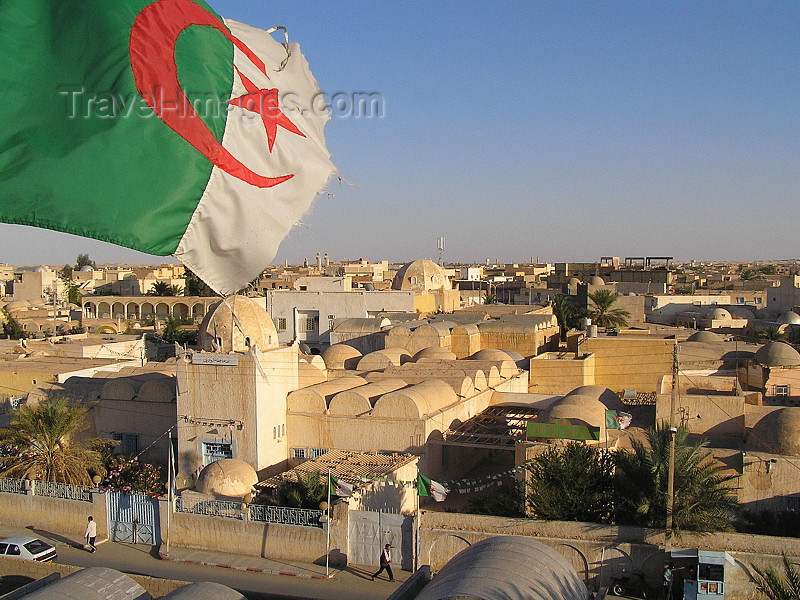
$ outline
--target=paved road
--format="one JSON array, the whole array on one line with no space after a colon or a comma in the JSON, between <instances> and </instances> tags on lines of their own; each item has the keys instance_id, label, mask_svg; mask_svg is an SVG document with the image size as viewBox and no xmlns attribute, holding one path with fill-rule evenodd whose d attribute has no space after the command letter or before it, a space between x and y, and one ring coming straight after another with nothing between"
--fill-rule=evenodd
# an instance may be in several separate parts
<instances>
[{"instance_id":1,"label":"paved road","mask_svg":"<svg viewBox=\"0 0 800 600\"><path fill-rule=\"evenodd\" d=\"M126 573L191 582L196 581L210 581L217 582L238 590L250 600L384 600L399 586L399 582L391 583L385 580L371 581L369 567L354 567L336 571L334 578L326 580L262 574L170 561L163 561L158 558L157 548L148 546L109 542L99 544L96 554L91 554L80 548L73 547L78 541L54 534L43 534L39 533L39 537L46 538L57 547L58 555L56 562L80 567L101 566L113 568ZM0 526L0 536L7 536L33 533L22 529L11 529ZM398 579L405 580L411 573L403 573Z\"/></svg>"}]
</instances>

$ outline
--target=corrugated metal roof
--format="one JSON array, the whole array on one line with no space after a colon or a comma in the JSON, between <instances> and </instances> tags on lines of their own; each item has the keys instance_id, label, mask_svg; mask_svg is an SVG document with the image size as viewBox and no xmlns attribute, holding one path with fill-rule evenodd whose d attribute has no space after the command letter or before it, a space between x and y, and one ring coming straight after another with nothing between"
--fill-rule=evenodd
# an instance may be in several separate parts
<instances>
[{"instance_id":1,"label":"corrugated metal roof","mask_svg":"<svg viewBox=\"0 0 800 600\"><path fill-rule=\"evenodd\" d=\"M588 600L590 592L566 559L555 550L529 537L515 536L490 537L462 551L449 561L414 600L442 600L458 598L482 600L515 600L523 598L530 600Z\"/></svg>"}]
</instances>

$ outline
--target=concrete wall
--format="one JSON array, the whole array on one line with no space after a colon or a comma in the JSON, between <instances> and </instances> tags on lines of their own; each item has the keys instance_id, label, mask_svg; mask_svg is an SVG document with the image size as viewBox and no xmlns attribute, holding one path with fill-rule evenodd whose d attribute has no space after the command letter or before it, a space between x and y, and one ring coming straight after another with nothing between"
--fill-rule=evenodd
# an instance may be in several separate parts
<instances>
[{"instance_id":1,"label":"concrete wall","mask_svg":"<svg viewBox=\"0 0 800 600\"><path fill-rule=\"evenodd\" d=\"M169 533L167 535L167 502L162 499L160 509L162 538L169 536L169 544L173 546L261 557L278 560L325 563L326 534L323 528L288 525L269 523L175 512L170 515ZM348 504L340 502L333 507L331 522L330 563L337 565L346 565L348 542Z\"/></svg>"},{"instance_id":2,"label":"concrete wall","mask_svg":"<svg viewBox=\"0 0 800 600\"><path fill-rule=\"evenodd\" d=\"M79 542L83 539L88 516L93 516L97 524L97 538L108 538L106 494L101 492L91 494L91 502L53 498L29 494L0 493L0 523L13 527L31 527L35 529L72 536Z\"/></svg>"},{"instance_id":3,"label":"concrete wall","mask_svg":"<svg viewBox=\"0 0 800 600\"><path fill-rule=\"evenodd\" d=\"M618 392L624 389L635 389L639 392L658 391L660 378L672 372L673 350L676 340L619 337L604 337L602 338L586 338L579 346L580 354L595 354L594 384L606 387Z\"/></svg>"},{"instance_id":4,"label":"concrete wall","mask_svg":"<svg viewBox=\"0 0 800 600\"><path fill-rule=\"evenodd\" d=\"M529 392L539 394L565 394L581 386L594 384L594 355L590 354L577 358L571 353L565 353L547 352L534 357L530 361L530 375Z\"/></svg>"},{"instance_id":5,"label":"concrete wall","mask_svg":"<svg viewBox=\"0 0 800 600\"><path fill-rule=\"evenodd\" d=\"M592 590L609 585L612 576L629 575L634 572L643 572L653 588L658 587L665 561L674 560L667 557L663 550L664 536L662 531L630 527L605 526L587 523L542 521L423 511L420 524L420 562L430 564L434 571L438 570L457 553L473 543L497 535L528 535L555 549L566 558ZM728 551L736 562L734 566L726 565L726 600L749 600L756 595L750 576L753 564L763 567L772 567L782 572L781 551L791 558L800 556L800 539L738 534L704 534L684 533L681 537L673 538L672 545L676 548L699 548L705 550Z\"/></svg>"}]
</instances>

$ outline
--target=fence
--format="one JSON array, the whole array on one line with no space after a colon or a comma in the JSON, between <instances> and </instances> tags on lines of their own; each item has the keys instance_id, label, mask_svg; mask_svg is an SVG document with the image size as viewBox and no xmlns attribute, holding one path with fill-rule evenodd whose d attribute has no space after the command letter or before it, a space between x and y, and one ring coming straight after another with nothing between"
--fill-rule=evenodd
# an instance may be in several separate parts
<instances>
[{"instance_id":1,"label":"fence","mask_svg":"<svg viewBox=\"0 0 800 600\"><path fill-rule=\"evenodd\" d=\"M258 521L289 525L294 525L323 528L323 525L320 519L323 513L321 510L304 509L274 506L251 504L249 507L249 516L252 521Z\"/></svg>"},{"instance_id":2,"label":"fence","mask_svg":"<svg viewBox=\"0 0 800 600\"><path fill-rule=\"evenodd\" d=\"M11 493L26 494L25 484L24 480L3 478L0 478L0 492Z\"/></svg>"},{"instance_id":3,"label":"fence","mask_svg":"<svg viewBox=\"0 0 800 600\"><path fill-rule=\"evenodd\" d=\"M0 478L0 492L10 493L25 494L30 490L33 495L88 502L92 502L91 497L91 488L75 485L61 483L32 480L27 485L25 480L16 479Z\"/></svg>"},{"instance_id":4,"label":"fence","mask_svg":"<svg viewBox=\"0 0 800 600\"><path fill-rule=\"evenodd\" d=\"M178 512L243 520L246 512L250 521L321 528L323 527L321 519L323 511L317 510L253 504L244 505L240 502L209 500L195 501L177 497L174 509Z\"/></svg>"}]
</instances>

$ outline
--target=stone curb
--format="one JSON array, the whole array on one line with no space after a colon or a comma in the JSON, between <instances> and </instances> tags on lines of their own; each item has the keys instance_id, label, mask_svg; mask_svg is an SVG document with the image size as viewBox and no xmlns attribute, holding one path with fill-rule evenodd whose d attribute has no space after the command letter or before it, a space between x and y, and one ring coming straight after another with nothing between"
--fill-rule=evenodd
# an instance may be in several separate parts
<instances>
[{"instance_id":1,"label":"stone curb","mask_svg":"<svg viewBox=\"0 0 800 600\"><path fill-rule=\"evenodd\" d=\"M169 555L159 551L159 558L166 561L181 562L189 564L194 564L257 573L297 577L309 579L317 579L326 580L335 578L333 572L330 576L320 575L314 575L306 573L301 573L275 569L264 569L252 567L237 566L224 563L218 563L188 559L171 558Z\"/></svg>"}]
</instances>

